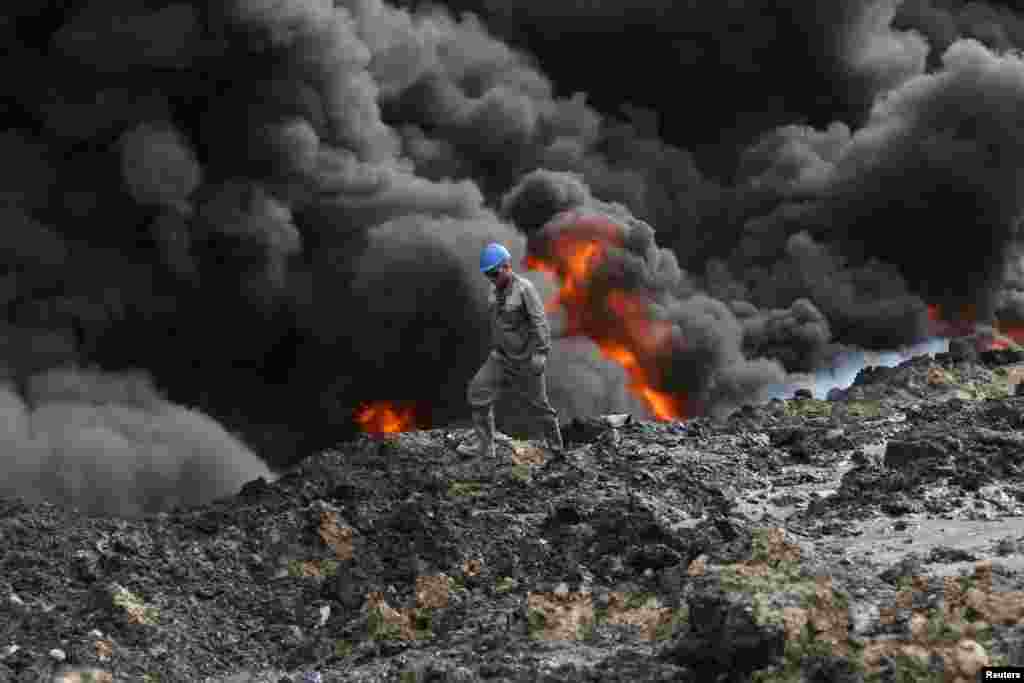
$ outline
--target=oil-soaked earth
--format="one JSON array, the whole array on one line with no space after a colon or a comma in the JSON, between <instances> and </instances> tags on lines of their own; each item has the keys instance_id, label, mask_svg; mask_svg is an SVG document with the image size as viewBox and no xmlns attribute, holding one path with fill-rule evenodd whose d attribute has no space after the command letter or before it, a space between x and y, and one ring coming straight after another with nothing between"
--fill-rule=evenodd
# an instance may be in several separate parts
<instances>
[{"instance_id":1,"label":"oil-soaked earth","mask_svg":"<svg viewBox=\"0 0 1024 683\"><path fill-rule=\"evenodd\" d=\"M466 430L438 430L362 438L308 459L275 482L250 481L235 498L137 520L87 518L63 508L0 500L0 681L298 681L315 672L324 681L969 681L987 664L1024 664L1024 399L1012 396L1021 371L1015 354L989 354L975 362L940 354L861 373L854 385L825 401L803 398L746 407L723 421L639 422L620 415L577 421L564 427L570 451L556 459L534 442L503 439L496 461L460 458L454 451Z\"/></svg>"}]
</instances>

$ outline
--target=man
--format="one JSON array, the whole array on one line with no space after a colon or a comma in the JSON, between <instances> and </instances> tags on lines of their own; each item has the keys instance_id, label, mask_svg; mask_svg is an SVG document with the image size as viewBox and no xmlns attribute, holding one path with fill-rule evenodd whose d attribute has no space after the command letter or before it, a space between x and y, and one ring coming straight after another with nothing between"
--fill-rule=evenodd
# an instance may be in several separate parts
<instances>
[{"instance_id":1,"label":"man","mask_svg":"<svg viewBox=\"0 0 1024 683\"><path fill-rule=\"evenodd\" d=\"M505 391L512 391L520 394L529 410L542 422L545 439L549 448L559 454L564 449L556 412L547 398L545 375L547 359L551 344L547 317L540 297L532 283L512 271L510 253L502 244L492 243L483 248L480 259L480 271L491 281L493 288L489 301L492 351L484 364L469 383L467 395L473 414L475 442L462 443L457 450L461 454L494 457L494 404Z\"/></svg>"}]
</instances>

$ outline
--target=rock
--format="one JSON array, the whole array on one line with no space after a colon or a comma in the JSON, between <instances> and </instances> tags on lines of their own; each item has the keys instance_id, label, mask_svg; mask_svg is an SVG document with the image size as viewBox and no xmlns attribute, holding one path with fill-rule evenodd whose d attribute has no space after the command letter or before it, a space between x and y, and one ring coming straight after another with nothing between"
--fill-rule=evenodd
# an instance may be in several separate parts
<instances>
[{"instance_id":1,"label":"rock","mask_svg":"<svg viewBox=\"0 0 1024 683\"><path fill-rule=\"evenodd\" d=\"M810 429L803 427L784 427L770 430L768 434L771 446L778 448L789 448L801 445L805 442L811 433Z\"/></svg>"},{"instance_id":2,"label":"rock","mask_svg":"<svg viewBox=\"0 0 1024 683\"><path fill-rule=\"evenodd\" d=\"M861 683L864 679L863 673L847 658L836 656L814 656L803 661L804 680L810 683Z\"/></svg>"},{"instance_id":3,"label":"rock","mask_svg":"<svg viewBox=\"0 0 1024 683\"><path fill-rule=\"evenodd\" d=\"M976 341L973 337L956 337L949 340L949 349L948 353L951 359L956 362L961 362L965 361L972 362L976 362L979 358Z\"/></svg>"},{"instance_id":4,"label":"rock","mask_svg":"<svg viewBox=\"0 0 1024 683\"><path fill-rule=\"evenodd\" d=\"M447 665L441 673L443 680L452 683L474 683L477 679L469 669L463 666L451 665Z\"/></svg>"},{"instance_id":5,"label":"rock","mask_svg":"<svg viewBox=\"0 0 1024 683\"><path fill-rule=\"evenodd\" d=\"M672 595L678 594L682 589L689 576L687 564L684 562L677 565L665 568L661 573L659 580L660 589L666 593Z\"/></svg>"},{"instance_id":6,"label":"rock","mask_svg":"<svg viewBox=\"0 0 1024 683\"><path fill-rule=\"evenodd\" d=\"M852 464L856 466L871 466L877 464L877 458L868 454L863 450L857 450L851 457Z\"/></svg>"},{"instance_id":7,"label":"rock","mask_svg":"<svg viewBox=\"0 0 1024 683\"><path fill-rule=\"evenodd\" d=\"M799 388L794 393L794 399L799 400L808 400L813 399L813 394L811 390L806 388Z\"/></svg>"},{"instance_id":8,"label":"rock","mask_svg":"<svg viewBox=\"0 0 1024 683\"><path fill-rule=\"evenodd\" d=\"M20 671L16 680L19 683L38 683L47 681L50 667L42 664L34 664Z\"/></svg>"},{"instance_id":9,"label":"rock","mask_svg":"<svg viewBox=\"0 0 1024 683\"><path fill-rule=\"evenodd\" d=\"M954 672L969 680L974 680L981 669L989 665L989 658L985 648L974 640L964 639L957 642L952 657L954 668Z\"/></svg>"},{"instance_id":10,"label":"rock","mask_svg":"<svg viewBox=\"0 0 1024 683\"><path fill-rule=\"evenodd\" d=\"M567 443L580 444L594 443L606 435L629 423L632 417L628 415L611 415L602 417L576 417L568 424L562 427L563 440Z\"/></svg>"},{"instance_id":11,"label":"rock","mask_svg":"<svg viewBox=\"0 0 1024 683\"><path fill-rule=\"evenodd\" d=\"M827 449L836 451L847 450L851 450L855 445L851 438L847 434L845 428L829 429L823 436L822 441L822 446Z\"/></svg>"},{"instance_id":12,"label":"rock","mask_svg":"<svg viewBox=\"0 0 1024 683\"><path fill-rule=\"evenodd\" d=\"M624 549L639 543L661 544L678 551L684 550L683 541L673 530L668 521L661 516L656 508L645 501L627 497L617 497L607 499L596 506L589 516L588 523L595 529L595 551L601 554L621 554Z\"/></svg>"},{"instance_id":13,"label":"rock","mask_svg":"<svg viewBox=\"0 0 1024 683\"><path fill-rule=\"evenodd\" d=\"M546 518L547 523L553 526L560 526L565 525L570 526L579 524L583 521L583 517L577 507L571 502L564 502L553 508Z\"/></svg>"},{"instance_id":14,"label":"rock","mask_svg":"<svg viewBox=\"0 0 1024 683\"><path fill-rule=\"evenodd\" d=\"M889 440L887 444L883 463L886 467L895 469L908 468L933 467L937 465L951 465L953 457L948 444L936 438L911 438Z\"/></svg>"},{"instance_id":15,"label":"rock","mask_svg":"<svg viewBox=\"0 0 1024 683\"><path fill-rule=\"evenodd\" d=\"M779 661L784 653L785 637L782 627L771 624L762 626L755 622L751 595L744 593L725 592L717 589L714 578L699 577L694 580L704 585L692 591L688 600L690 629L678 633L662 651L660 657L693 669L700 679L717 680L720 675L728 674L731 680L739 680L756 670L768 667Z\"/></svg>"},{"instance_id":16,"label":"rock","mask_svg":"<svg viewBox=\"0 0 1024 683\"><path fill-rule=\"evenodd\" d=\"M130 641L141 642L151 635L159 617L159 611L144 601L137 595L118 583L111 583L98 586L92 592L94 604L106 613L115 627Z\"/></svg>"},{"instance_id":17,"label":"rock","mask_svg":"<svg viewBox=\"0 0 1024 683\"><path fill-rule=\"evenodd\" d=\"M999 401L984 411L985 418L988 422L993 423L1001 427L1005 424L1013 429L1021 427L1024 423L1024 408L1016 401ZM1016 396L1020 396L1024 395L1024 381L1015 385L1014 391Z\"/></svg>"},{"instance_id":18,"label":"rock","mask_svg":"<svg viewBox=\"0 0 1024 683\"><path fill-rule=\"evenodd\" d=\"M256 499L273 491L273 487L269 484L265 478L261 476L244 484L239 491L239 496L244 499L251 500Z\"/></svg>"},{"instance_id":19,"label":"rock","mask_svg":"<svg viewBox=\"0 0 1024 683\"><path fill-rule=\"evenodd\" d=\"M886 514L892 516L898 516L915 513L923 511L923 504L918 501L910 499L902 495L896 495L882 502L880 506L881 511Z\"/></svg>"},{"instance_id":20,"label":"rock","mask_svg":"<svg viewBox=\"0 0 1024 683\"><path fill-rule=\"evenodd\" d=\"M100 573L99 566L100 558L98 554L88 550L80 550L75 552L73 559L75 571L80 579L86 582L91 583L98 580Z\"/></svg>"},{"instance_id":21,"label":"rock","mask_svg":"<svg viewBox=\"0 0 1024 683\"><path fill-rule=\"evenodd\" d=\"M991 503L998 508L1002 510L1011 510L1014 504L1014 500L1000 485L989 485L980 487L975 495L979 499Z\"/></svg>"},{"instance_id":22,"label":"rock","mask_svg":"<svg viewBox=\"0 0 1024 683\"><path fill-rule=\"evenodd\" d=\"M999 556L1003 557L1015 554L1021 552L1021 544L1013 538L1007 537L998 540L995 549L995 553Z\"/></svg>"},{"instance_id":23,"label":"rock","mask_svg":"<svg viewBox=\"0 0 1024 683\"><path fill-rule=\"evenodd\" d=\"M1024 434L1016 431L1012 432L1008 432L990 429L982 427L978 427L973 430L973 435L980 443L999 446L1003 446L1015 449L1020 449L1024 448Z\"/></svg>"},{"instance_id":24,"label":"rock","mask_svg":"<svg viewBox=\"0 0 1024 683\"><path fill-rule=\"evenodd\" d=\"M1024 358L1024 350L1017 348L1008 348L1002 349L990 349L983 351L978 354L979 360L987 365L994 366L998 366L1021 362Z\"/></svg>"},{"instance_id":25,"label":"rock","mask_svg":"<svg viewBox=\"0 0 1024 683\"><path fill-rule=\"evenodd\" d=\"M741 417L747 419L753 419L763 417L763 408L748 403L741 406L734 415L736 417Z\"/></svg>"},{"instance_id":26,"label":"rock","mask_svg":"<svg viewBox=\"0 0 1024 683\"><path fill-rule=\"evenodd\" d=\"M294 611L296 616L296 620L300 623L302 628L309 630L316 630L324 627L330 619L332 612L329 602L321 599L309 602L304 601L297 605Z\"/></svg>"},{"instance_id":27,"label":"rock","mask_svg":"<svg viewBox=\"0 0 1024 683\"><path fill-rule=\"evenodd\" d=\"M646 544L633 549L628 553L626 563L635 569L641 571L648 569L660 570L680 563L682 559L680 553L663 544Z\"/></svg>"},{"instance_id":28,"label":"rock","mask_svg":"<svg viewBox=\"0 0 1024 683\"><path fill-rule=\"evenodd\" d=\"M354 547L354 529L342 519L338 512L321 503L317 510L318 534L325 545L331 549L338 560L348 561L353 559Z\"/></svg>"},{"instance_id":29,"label":"rock","mask_svg":"<svg viewBox=\"0 0 1024 683\"><path fill-rule=\"evenodd\" d=\"M592 565L594 570L605 577L614 578L619 577L626 573L626 566L623 557L619 555L606 555L596 560Z\"/></svg>"},{"instance_id":30,"label":"rock","mask_svg":"<svg viewBox=\"0 0 1024 683\"><path fill-rule=\"evenodd\" d=\"M378 588L371 580L368 574L357 565L345 563L338 567L334 576L324 583L322 593L327 597L335 599L349 611L359 611L364 604L368 593Z\"/></svg>"},{"instance_id":31,"label":"rock","mask_svg":"<svg viewBox=\"0 0 1024 683\"><path fill-rule=\"evenodd\" d=\"M611 427L618 428L622 427L632 422L632 415L628 414L611 414L602 416L602 420ZM752 406L743 406L746 408L752 408Z\"/></svg>"},{"instance_id":32,"label":"rock","mask_svg":"<svg viewBox=\"0 0 1024 683\"><path fill-rule=\"evenodd\" d=\"M863 600L867 593L866 589L860 589L864 592L856 597L863 598L851 604L849 612L850 631L853 636L863 638L875 633L878 629L880 613L879 606Z\"/></svg>"},{"instance_id":33,"label":"rock","mask_svg":"<svg viewBox=\"0 0 1024 683\"><path fill-rule=\"evenodd\" d=\"M1008 664L1011 666L1024 666L1024 625L1016 625L1007 628L1001 636L1006 644L1007 650Z\"/></svg>"},{"instance_id":34,"label":"rock","mask_svg":"<svg viewBox=\"0 0 1024 683\"><path fill-rule=\"evenodd\" d=\"M748 453L752 466L762 471L769 472L776 472L785 464L786 452L769 447L764 448L753 448Z\"/></svg>"},{"instance_id":35,"label":"rock","mask_svg":"<svg viewBox=\"0 0 1024 683\"><path fill-rule=\"evenodd\" d=\"M928 555L927 561L930 563L948 563L972 561L977 560L977 556L961 549L944 546L940 546L932 548Z\"/></svg>"},{"instance_id":36,"label":"rock","mask_svg":"<svg viewBox=\"0 0 1024 683\"><path fill-rule=\"evenodd\" d=\"M878 575L880 579L892 585L896 585L901 578L907 577L911 578L925 574L922 561L920 557L914 553L911 553Z\"/></svg>"}]
</instances>

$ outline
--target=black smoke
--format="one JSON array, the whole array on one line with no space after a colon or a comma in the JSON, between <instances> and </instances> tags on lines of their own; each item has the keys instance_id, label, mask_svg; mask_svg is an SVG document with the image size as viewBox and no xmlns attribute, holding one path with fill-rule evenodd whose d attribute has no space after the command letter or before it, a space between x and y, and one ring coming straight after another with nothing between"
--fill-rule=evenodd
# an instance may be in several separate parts
<instances>
[{"instance_id":1,"label":"black smoke","mask_svg":"<svg viewBox=\"0 0 1024 683\"><path fill-rule=\"evenodd\" d=\"M25 429L12 427L13 455L2 455L7 481L50 483L13 487L99 511L110 490L87 483L90 475L134 484L140 494L119 513L134 514L192 501L150 477L159 459L163 481L183 481L222 466L223 480L199 498L227 493L269 464L277 468L353 434L352 414L364 400L408 401L439 426L465 418L464 385L488 350L483 314L487 287L475 268L479 248L491 239L506 242L519 263L557 210L580 205L612 212L628 237L601 278L651 292L651 316L669 322L686 350L666 367L666 382L698 395L707 408L743 402L786 371L815 371L854 348L882 350L923 342L929 335L927 305L1019 315L1024 287L1018 240L1021 94L1020 14L1013 6L952 0L680 3L641 2L622 15L621 3L460 0L441 5L382 1L41 1L5 10L0 183L0 300L4 333L0 357L11 424L75 425L25 446ZM587 339L569 336L555 311L550 394L563 415L644 410L625 388L625 375ZM143 408L103 387L127 382L153 395ZM87 475L68 483L52 476L74 462ZM548 275L527 273L548 297L558 288ZM85 388L53 398L54 379ZM98 456L117 439L118 467ZM189 466L196 438L206 455ZM95 475L113 468L129 478Z\"/></svg>"},{"instance_id":2,"label":"black smoke","mask_svg":"<svg viewBox=\"0 0 1024 683\"><path fill-rule=\"evenodd\" d=\"M832 0L810 3L799 0L753 0L711 3L652 0L624 5L613 0L581 3L570 0L445 0L443 4L455 10L479 13L492 30L515 45L527 48L564 92L584 91L597 109L632 119L641 135L659 136L696 155L705 174L729 183L738 153L768 129L797 122L823 127L836 119L854 123L864 119L874 94L922 68L929 47L919 35L896 30L892 23L898 0Z\"/></svg>"},{"instance_id":3,"label":"black smoke","mask_svg":"<svg viewBox=\"0 0 1024 683\"><path fill-rule=\"evenodd\" d=\"M502 199L501 212L517 225L529 226L529 252L547 263L559 262L558 243L583 243L594 241L602 245L600 262L594 266L578 329L569 332L619 343L636 353L653 388L677 397L684 415L696 411L718 413L746 400L755 400L761 391L786 379L782 366L764 358L748 359L743 353L745 327L724 302L694 291L670 250L658 247L652 226L632 216L624 206L595 199L576 175L539 170L529 174ZM625 294L636 307L634 314L626 314L610 302L618 294Z\"/></svg>"}]
</instances>

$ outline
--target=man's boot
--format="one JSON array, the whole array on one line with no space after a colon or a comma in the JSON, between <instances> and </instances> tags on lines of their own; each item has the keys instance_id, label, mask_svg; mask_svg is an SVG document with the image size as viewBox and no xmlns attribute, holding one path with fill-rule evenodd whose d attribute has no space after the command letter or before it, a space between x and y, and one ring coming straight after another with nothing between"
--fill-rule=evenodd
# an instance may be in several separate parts
<instances>
[{"instance_id":1,"label":"man's boot","mask_svg":"<svg viewBox=\"0 0 1024 683\"><path fill-rule=\"evenodd\" d=\"M493 410L473 412L474 435L456 449L459 454L466 456L483 456L491 458L495 457L494 435L495 429L495 423Z\"/></svg>"},{"instance_id":2,"label":"man's boot","mask_svg":"<svg viewBox=\"0 0 1024 683\"><path fill-rule=\"evenodd\" d=\"M564 453L564 445L557 417L552 417L544 421L544 436L548 449L555 453L560 455Z\"/></svg>"}]
</instances>

